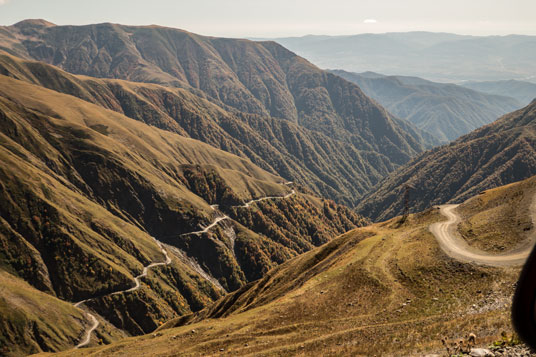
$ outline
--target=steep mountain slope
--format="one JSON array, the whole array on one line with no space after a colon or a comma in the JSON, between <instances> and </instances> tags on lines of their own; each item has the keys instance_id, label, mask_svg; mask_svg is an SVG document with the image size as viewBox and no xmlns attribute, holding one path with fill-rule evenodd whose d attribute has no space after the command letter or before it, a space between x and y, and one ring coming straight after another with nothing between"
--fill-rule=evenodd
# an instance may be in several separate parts
<instances>
[{"instance_id":1,"label":"steep mountain slope","mask_svg":"<svg viewBox=\"0 0 536 357\"><path fill-rule=\"evenodd\" d=\"M8 306L16 306L21 296L38 292L12 292L9 285L7 297L2 292L2 309L8 304L0 328L10 354L55 350L75 345L89 329L92 318L80 319L80 309L68 308L62 300L74 302L88 299L78 308L89 309L100 323L90 341L109 342L126 334L138 334L152 331L167 319L198 310L223 294L225 290L232 291L261 276L270 268L333 237L364 222L348 209L291 188L279 177L261 169L248 160L214 148L202 142L152 127L118 113L76 98L21 81L0 75L0 244L0 269L28 282L32 287L50 295L49 304L55 311L67 314L60 316L24 308L11 310ZM270 196L259 202L246 202ZM57 329L51 328L57 321L60 325Z\"/></svg>"},{"instance_id":2,"label":"steep mountain slope","mask_svg":"<svg viewBox=\"0 0 536 357\"><path fill-rule=\"evenodd\" d=\"M415 77L393 76L386 76L370 72L361 74L337 70L333 70L332 72L356 84L369 96L377 101L392 113L401 118L406 119L418 127L434 135L439 139L445 141L450 141L477 128L490 123L500 116L518 109L525 105L510 97L495 95L489 95L452 84L435 83Z\"/></svg>"},{"instance_id":3,"label":"steep mountain slope","mask_svg":"<svg viewBox=\"0 0 536 357\"><path fill-rule=\"evenodd\" d=\"M154 355L179 354L187 356L224 354L243 355L348 355L356 356L389 355L419 356L445 353L441 338L458 342L470 333L476 334L478 344L486 347L498 339L503 331L512 334L509 306L520 267L488 267L458 262L450 258L443 252L429 229L430 224L446 220L435 209L410 216L401 226L399 218L351 231L325 245L291 260L270 271L265 277L223 298L204 310L168 323L151 336L129 339L112 345L87 351L95 356L120 355L149 352ZM535 178L529 182L499 189L474 198L459 208L472 217L493 209L498 215L506 211L513 219L523 221L532 220L528 207L534 203ZM490 233L502 229L494 214L481 214L480 221ZM533 230L527 231L521 225L512 229L526 240L535 239ZM531 195L529 200L519 199L524 195ZM486 239L479 242L486 246Z\"/></svg>"},{"instance_id":4,"label":"steep mountain slope","mask_svg":"<svg viewBox=\"0 0 536 357\"><path fill-rule=\"evenodd\" d=\"M392 75L416 76L439 82L452 82L469 80L488 81L514 79L535 81L536 65L532 59L536 56L536 36L511 35L505 36L467 36L444 33L418 32L405 32L403 33L366 34L346 36L309 36L289 38L279 38L274 40L294 52L322 68L341 69L352 72L361 72L372 71Z\"/></svg>"},{"instance_id":5,"label":"steep mountain slope","mask_svg":"<svg viewBox=\"0 0 536 357\"><path fill-rule=\"evenodd\" d=\"M532 100L536 99L536 83L534 83L516 80L505 80L503 81L495 81L473 82L465 82L461 84L462 86L486 93L505 96L509 96L514 98L524 105L528 105Z\"/></svg>"},{"instance_id":6,"label":"steep mountain slope","mask_svg":"<svg viewBox=\"0 0 536 357\"><path fill-rule=\"evenodd\" d=\"M282 145L303 167L309 168L311 179L304 180L299 174L287 172L285 165L273 163L272 169L287 179L306 184L316 192L350 204L381 177L434 143L434 139L406 122L392 117L381 107L366 97L358 87L338 77L323 71L275 43L205 37L179 30L159 27L136 27L107 24L83 26L46 26L37 21L25 21L0 30L0 48L20 57L35 59L52 64L72 73L142 82L149 82L184 88L197 96L205 98L227 112L240 112L241 133L249 127L274 145ZM267 163L273 155L262 151L265 146L253 139L246 144L250 159L254 154ZM343 158L331 164L332 152L345 146ZM355 167L362 167L371 174L345 173ZM270 131L279 136L274 143ZM331 175L330 171L338 171L339 175ZM335 196L337 192L343 192L342 197ZM354 182L350 177L360 177Z\"/></svg>"},{"instance_id":7,"label":"steep mountain slope","mask_svg":"<svg viewBox=\"0 0 536 357\"><path fill-rule=\"evenodd\" d=\"M462 137L448 145L431 150L416 158L377 185L372 193L364 198L357 209L373 219L380 220L400 214L403 209L403 192L407 184L411 186L410 199L411 210L421 210L436 204L459 202L483 190L514 182L536 174L536 101L533 101L529 106L507 115L490 124Z\"/></svg>"},{"instance_id":8,"label":"steep mountain slope","mask_svg":"<svg viewBox=\"0 0 536 357\"><path fill-rule=\"evenodd\" d=\"M217 106L184 90L146 84L72 76L54 67L32 61L23 61L12 56L0 54L0 73L46 87L63 93L70 94L154 126L194 138L251 160L259 166L273 173L278 173L299 183L305 184L313 190L343 202L355 203L358 197L381 178L396 167L386 156L372 151L358 150L351 145L297 125L285 120L224 110Z\"/></svg>"}]
</instances>

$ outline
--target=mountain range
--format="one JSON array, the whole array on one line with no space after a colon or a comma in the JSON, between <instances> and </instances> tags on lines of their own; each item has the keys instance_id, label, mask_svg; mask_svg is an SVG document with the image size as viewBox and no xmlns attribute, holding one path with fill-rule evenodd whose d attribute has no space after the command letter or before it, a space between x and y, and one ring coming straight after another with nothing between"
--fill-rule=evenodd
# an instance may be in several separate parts
<instances>
[{"instance_id":1,"label":"mountain range","mask_svg":"<svg viewBox=\"0 0 536 357\"><path fill-rule=\"evenodd\" d=\"M457 85L431 82L417 77L393 76L387 76L370 72L358 74L339 70L332 70L332 72L356 84L370 97L375 100L396 116L408 120L416 126L432 134L444 142L449 142L477 128L490 123L505 114L520 108L528 103L523 104L516 99L507 96L507 89L501 95L484 93Z\"/></svg>"},{"instance_id":2,"label":"mountain range","mask_svg":"<svg viewBox=\"0 0 536 357\"><path fill-rule=\"evenodd\" d=\"M10 289L2 292L2 347L20 354L61 350L88 343L107 343L126 336L151 332L166 320L201 309L223 295L263 276L271 268L368 221L347 208L314 195L319 192L338 201L352 203L378 180L433 143L433 137L392 116L364 95L358 87L335 75L326 73L276 44L202 37L179 30L156 27L131 27L107 24L77 27L59 27L43 21L30 20L0 30L0 63L1 175L0 200L3 279L10 281ZM44 302L50 314L37 314L31 307ZM258 70L246 79L242 72L244 63Z\"/></svg>"},{"instance_id":3,"label":"mountain range","mask_svg":"<svg viewBox=\"0 0 536 357\"><path fill-rule=\"evenodd\" d=\"M529 104L532 100L536 99L536 83L534 83L516 80L504 80L502 81L466 82L461 83L462 86L486 93L497 95L513 97L514 98L524 105Z\"/></svg>"},{"instance_id":4,"label":"mountain range","mask_svg":"<svg viewBox=\"0 0 536 357\"><path fill-rule=\"evenodd\" d=\"M535 82L536 65L533 60L536 54L536 36L513 35L503 36L470 36L445 33L421 32L399 32L401 33L364 34L345 36L320 36L310 35L302 37L278 38L274 40L294 52L322 68L339 69L358 73L370 71L391 75L415 76L438 82L483 81L491 81L515 79Z\"/></svg>"},{"instance_id":5,"label":"mountain range","mask_svg":"<svg viewBox=\"0 0 536 357\"><path fill-rule=\"evenodd\" d=\"M349 205L355 205L358 198L387 174L414 156L437 143L436 139L405 121L394 117L363 94L359 87L336 76L321 70L276 43L203 37L180 30L160 27L137 27L108 24L81 26L55 26L42 20L27 20L12 26L2 28L0 32L0 49L20 57L45 62L75 74L145 82L123 91L117 81L109 81L108 91L119 91L102 98L97 94L88 95L75 84L62 86L62 81L42 80L45 86L96 101L108 108L123 111L126 115L203 141L222 149L250 159L259 166L286 179L306 185L316 193ZM48 67L31 76L45 75L56 70ZM191 117L202 122L204 127L191 125ZM89 86L97 81L77 78ZM157 83L165 86L148 86L144 83Z\"/></svg>"}]
</instances>

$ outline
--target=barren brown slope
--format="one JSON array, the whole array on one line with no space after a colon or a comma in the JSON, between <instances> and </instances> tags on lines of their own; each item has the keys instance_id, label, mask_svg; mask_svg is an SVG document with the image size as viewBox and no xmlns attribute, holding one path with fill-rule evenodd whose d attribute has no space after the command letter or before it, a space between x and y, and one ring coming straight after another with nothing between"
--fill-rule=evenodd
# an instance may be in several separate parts
<instances>
[{"instance_id":1,"label":"barren brown slope","mask_svg":"<svg viewBox=\"0 0 536 357\"><path fill-rule=\"evenodd\" d=\"M290 197L256 203L246 210L236 207L253 198L268 196L282 197L292 190L282 179L261 169L248 160L214 148L202 142L152 127L114 112L76 98L0 75L0 241L4 248L0 253L0 267L53 297L73 302L91 298L87 305L97 314L101 324L91 341L109 342L125 334L140 334L154 329L167 319L200 309L227 290L233 290L260 276L270 268L297 254L329 240L334 236L363 223L362 219L345 208L310 195L299 193ZM82 336L83 332L37 338L33 344L22 338L16 320L2 325L2 336L10 336L6 343L12 353L62 349ZM171 265L154 267L143 280L142 288L123 294L110 294L131 289L144 267L167 260L153 237L170 245L166 249L172 258ZM188 235L210 225L214 218L225 213L232 217L204 234ZM41 324L24 326L23 333L33 326L42 332ZM8 314L9 318L18 319L18 314ZM42 315L49 325L55 323ZM80 324L89 326L89 319ZM218 211L210 205L219 204Z\"/></svg>"},{"instance_id":2,"label":"barren brown slope","mask_svg":"<svg viewBox=\"0 0 536 357\"><path fill-rule=\"evenodd\" d=\"M428 147L432 139L406 122L392 117L381 107L366 97L356 85L321 70L275 43L205 37L174 29L159 27L137 27L108 24L46 27L32 22L22 22L16 25L2 28L4 36L0 36L0 47L13 54L46 62L73 73L100 77L124 79L140 82L149 82L184 88L225 108L233 108L243 113L280 118L348 145L356 150L380 154L388 158L388 164L374 158L362 157L358 165L371 170L370 181L376 181L375 171L388 172ZM359 196L360 192L344 187L360 187L361 183L348 180L348 184L339 185L331 193L341 188L347 192L346 197ZM323 175L329 168L314 174L325 184L332 186L333 177ZM357 166L355 162L342 162L347 167ZM289 179L284 171L276 171ZM12 43L13 38L18 40L17 44Z\"/></svg>"},{"instance_id":3,"label":"barren brown slope","mask_svg":"<svg viewBox=\"0 0 536 357\"><path fill-rule=\"evenodd\" d=\"M429 230L429 225L445 219L436 208L425 212L412 215L401 226L399 218L351 231L325 245L291 260L273 269L262 279L223 298L208 308L165 325L154 334L125 340L106 347L81 351L79 355L105 356L110 355L146 354L150 356L179 355L244 355L267 356L285 355L420 356L430 353L445 353L440 340L444 336L457 342L470 333L476 334L478 345L486 347L503 333L512 334L509 307L519 268L505 267L485 267L459 262L446 256ZM509 211L510 198L517 192L534 193L525 183L486 193L479 198L483 201L495 201L503 212ZM502 229L493 215L481 216L490 231ZM526 240L535 238L533 230L525 231L521 226L513 229ZM523 204L511 218L525 220L528 213ZM473 201L468 201L463 208L474 215L479 213ZM494 244L484 239L480 243L487 246Z\"/></svg>"},{"instance_id":4,"label":"barren brown slope","mask_svg":"<svg viewBox=\"0 0 536 357\"><path fill-rule=\"evenodd\" d=\"M401 213L403 207L402 192L406 183L412 186L410 206L413 211L421 210L435 204L458 203L481 191L524 179L536 174L536 100L526 107L506 115L494 122L458 139L452 143L426 152L399 169L381 182L363 200L357 207L358 211L376 220L388 218Z\"/></svg>"}]
</instances>

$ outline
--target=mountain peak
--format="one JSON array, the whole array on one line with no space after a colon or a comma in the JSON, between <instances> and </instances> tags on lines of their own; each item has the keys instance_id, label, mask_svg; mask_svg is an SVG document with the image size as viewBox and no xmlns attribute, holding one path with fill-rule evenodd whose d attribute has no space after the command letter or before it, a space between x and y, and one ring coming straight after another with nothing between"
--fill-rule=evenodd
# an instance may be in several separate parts
<instances>
[{"instance_id":1,"label":"mountain peak","mask_svg":"<svg viewBox=\"0 0 536 357\"><path fill-rule=\"evenodd\" d=\"M27 27L53 27L57 25L53 23L42 19L27 19L16 23L16 24L12 25L12 26L20 28Z\"/></svg>"}]
</instances>

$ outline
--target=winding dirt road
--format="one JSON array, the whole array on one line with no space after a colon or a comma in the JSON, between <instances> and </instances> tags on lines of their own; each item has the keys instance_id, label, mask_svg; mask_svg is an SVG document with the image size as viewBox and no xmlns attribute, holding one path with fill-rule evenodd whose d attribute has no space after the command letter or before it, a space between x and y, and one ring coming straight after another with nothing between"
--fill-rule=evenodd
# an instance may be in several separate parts
<instances>
[{"instance_id":1,"label":"winding dirt road","mask_svg":"<svg viewBox=\"0 0 536 357\"><path fill-rule=\"evenodd\" d=\"M83 347L89 344L91 337L91 335L95 329L99 326L99 322L98 321L94 315L88 312L86 312L87 316L88 316L92 323L91 327L87 330L84 338L79 344L74 347L77 349ZM74 305L75 307L79 307L83 302L80 302Z\"/></svg>"},{"instance_id":2,"label":"winding dirt road","mask_svg":"<svg viewBox=\"0 0 536 357\"><path fill-rule=\"evenodd\" d=\"M457 226L461 219L455 210L458 205L443 205L439 206L441 214L448 218L448 221L438 222L430 225L429 230L436 238L443 251L450 257L460 261L489 266L500 266L523 265L532 250L532 243L503 254L491 254L469 246L457 233Z\"/></svg>"},{"instance_id":3,"label":"winding dirt road","mask_svg":"<svg viewBox=\"0 0 536 357\"><path fill-rule=\"evenodd\" d=\"M268 196L257 199L253 199L249 201L242 205L236 206L231 207L236 207L249 208L252 204L266 200L275 199L286 199L296 194L294 188L291 192L283 196ZM191 235L198 235L206 233L220 222L227 219L230 219L230 217L226 215L221 215L216 217L212 223L203 229L199 231L190 232L181 234L180 236ZM218 209L218 205L211 205L210 207L214 210ZM292 184L290 181L284 184Z\"/></svg>"},{"instance_id":4,"label":"winding dirt road","mask_svg":"<svg viewBox=\"0 0 536 357\"><path fill-rule=\"evenodd\" d=\"M240 206L235 206L237 207L241 207L246 208L250 207L251 204L262 201L266 200L275 199L285 199L290 197L295 194L295 190L293 189L289 194L282 196L267 196L262 198L256 199L251 200ZM284 183L286 184L290 184L293 182L287 182L289 183Z\"/></svg>"},{"instance_id":5,"label":"winding dirt road","mask_svg":"<svg viewBox=\"0 0 536 357\"><path fill-rule=\"evenodd\" d=\"M117 291L109 294L93 298L83 300L78 302L74 304L74 307L81 308L81 305L89 301L106 296L116 295L119 294L126 293L138 290L141 286L140 278L147 276L149 269L159 266L168 265L171 263L171 258L169 257L167 252L159 241L153 238L156 242L166 259L164 262L152 263L144 267L142 273L134 278L135 285L131 288L124 290ZM86 311L87 316L88 316L92 323L91 327L87 330L84 339L74 348L80 348L85 346L89 344L91 337L92 332L99 326L99 322L94 315Z\"/></svg>"},{"instance_id":6,"label":"winding dirt road","mask_svg":"<svg viewBox=\"0 0 536 357\"><path fill-rule=\"evenodd\" d=\"M134 278L135 285L131 288L124 290L118 291L105 295L80 301L74 304L74 307L81 308L81 305L89 301L106 296L126 293L138 290L141 286L140 278L147 276L149 269L159 266L168 265L171 263L171 259L168 255L161 242L153 238L163 253L166 259L164 262L152 263L144 267L142 273ZM95 315L94 315L89 312L85 311L92 323L91 327L87 330L84 339L74 348L80 348L89 344L93 332L99 325L99 323ZM214 219L214 221L202 230L198 231L181 234L181 236L193 234L198 235L205 233L222 221L231 218L225 215L220 215ZM282 196L269 196L257 199L250 200L243 205L235 207L250 207L251 204L265 200L274 199L285 199L290 197L296 193L293 189L289 194ZM218 205L211 205L210 207L214 210L218 209ZM285 183L285 185L289 185L293 183L290 181Z\"/></svg>"},{"instance_id":7,"label":"winding dirt road","mask_svg":"<svg viewBox=\"0 0 536 357\"><path fill-rule=\"evenodd\" d=\"M181 234L181 236L190 235L199 235L205 233L206 233L220 222L227 219L230 219L230 217L229 217L225 215L217 217L216 217L213 222L202 230L198 231L190 232Z\"/></svg>"}]
</instances>

